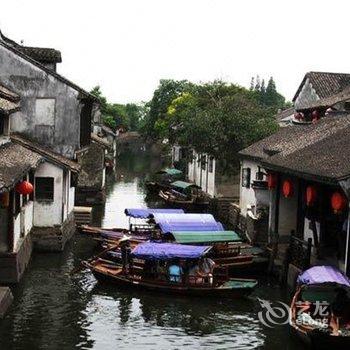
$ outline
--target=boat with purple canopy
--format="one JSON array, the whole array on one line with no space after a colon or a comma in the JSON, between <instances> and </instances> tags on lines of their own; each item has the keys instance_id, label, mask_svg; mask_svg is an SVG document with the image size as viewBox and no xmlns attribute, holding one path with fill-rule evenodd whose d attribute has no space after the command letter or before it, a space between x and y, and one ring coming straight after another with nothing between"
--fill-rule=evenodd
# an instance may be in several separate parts
<instances>
[{"instance_id":1,"label":"boat with purple canopy","mask_svg":"<svg viewBox=\"0 0 350 350\"><path fill-rule=\"evenodd\" d=\"M129 217L129 228L105 228L95 227L87 225L83 225L78 228L79 232L100 239L111 240L120 239L124 234L128 234L136 239L146 240L150 238L151 234L154 230L154 225L147 222L151 215L156 213L159 214L184 214L184 210L180 209L150 208L128 208L124 210L124 214Z\"/></svg>"},{"instance_id":2,"label":"boat with purple canopy","mask_svg":"<svg viewBox=\"0 0 350 350\"><path fill-rule=\"evenodd\" d=\"M215 265L206 256L211 251L211 246L199 246L183 245L167 243L154 243L149 242L142 243L133 249L131 256L132 263L126 267L102 257L95 258L88 261L82 262L86 267L90 268L95 277L101 282L112 283L120 287L131 289L139 289L159 292L202 297L223 297L236 298L245 296L251 293L257 284L257 281L252 279L233 279L228 277L227 269ZM134 260L143 261L142 266L137 266Z\"/></svg>"},{"instance_id":3,"label":"boat with purple canopy","mask_svg":"<svg viewBox=\"0 0 350 350\"><path fill-rule=\"evenodd\" d=\"M291 314L290 323L293 330L302 340L314 349L350 349L350 279L337 269L331 266L315 266L301 273L297 280L297 289L291 303Z\"/></svg>"}]
</instances>

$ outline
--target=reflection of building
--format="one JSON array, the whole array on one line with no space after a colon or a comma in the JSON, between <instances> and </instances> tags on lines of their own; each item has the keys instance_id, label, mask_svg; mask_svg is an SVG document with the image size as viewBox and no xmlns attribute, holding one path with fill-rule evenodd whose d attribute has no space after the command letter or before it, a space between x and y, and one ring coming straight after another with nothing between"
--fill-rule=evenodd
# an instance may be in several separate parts
<instances>
[{"instance_id":1,"label":"reflection of building","mask_svg":"<svg viewBox=\"0 0 350 350\"><path fill-rule=\"evenodd\" d=\"M281 253L289 246L288 259L295 259L294 264L299 268L305 267L311 257L311 263L320 262L337 266L344 271L349 272L349 244L348 199L350 195L350 168L348 160L350 156L349 140L350 136L350 116L346 110L346 100L350 100L350 94L341 98L334 98L327 96L324 100L317 97L327 88L320 83L327 83L328 79L349 78L348 75L327 75L321 73L318 80L315 79L316 73L312 73L310 79L306 76L294 100L298 102L298 118L293 119L293 125L282 128L276 133L248 147L240 152L242 160L241 168L240 207L242 216L258 222L261 212L268 212L268 225L264 227L265 232L248 232L259 241L265 240L269 243L277 243ZM330 111L326 109L332 106L342 110ZM292 249L299 257L293 257L291 253ZM285 259L284 255L276 256ZM306 96L309 91L310 97Z\"/></svg>"}]
</instances>

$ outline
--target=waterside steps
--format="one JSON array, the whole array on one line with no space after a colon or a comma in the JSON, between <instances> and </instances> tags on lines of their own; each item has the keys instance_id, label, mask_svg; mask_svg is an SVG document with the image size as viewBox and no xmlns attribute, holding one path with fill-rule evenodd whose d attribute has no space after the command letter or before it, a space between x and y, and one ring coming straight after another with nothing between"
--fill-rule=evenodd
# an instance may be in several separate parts
<instances>
[{"instance_id":1,"label":"waterside steps","mask_svg":"<svg viewBox=\"0 0 350 350\"><path fill-rule=\"evenodd\" d=\"M91 223L92 215L92 207L89 207L77 206L75 207L74 208L74 214L76 225L79 226L85 224L89 224Z\"/></svg>"},{"instance_id":2,"label":"waterside steps","mask_svg":"<svg viewBox=\"0 0 350 350\"><path fill-rule=\"evenodd\" d=\"M1 286L0 287L0 319L4 317L8 309L12 303L13 301L13 296L11 291L9 287Z\"/></svg>"}]
</instances>

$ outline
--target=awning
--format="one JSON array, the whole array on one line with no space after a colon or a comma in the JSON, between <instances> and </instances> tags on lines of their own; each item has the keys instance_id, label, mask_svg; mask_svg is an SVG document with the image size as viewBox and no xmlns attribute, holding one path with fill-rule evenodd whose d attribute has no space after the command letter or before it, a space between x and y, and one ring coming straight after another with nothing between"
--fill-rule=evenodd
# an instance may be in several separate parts
<instances>
[{"instance_id":1,"label":"awning","mask_svg":"<svg viewBox=\"0 0 350 350\"><path fill-rule=\"evenodd\" d=\"M206 246L196 246L176 244L166 243L142 243L136 246L132 252L132 257L148 260L157 259L162 260L177 259L175 258L184 259L197 259L205 255L212 247Z\"/></svg>"},{"instance_id":2,"label":"awning","mask_svg":"<svg viewBox=\"0 0 350 350\"><path fill-rule=\"evenodd\" d=\"M192 188L196 188L200 189L202 187L195 185L197 184L190 183L183 181L176 181L171 183L171 186L174 187L185 190L185 189Z\"/></svg>"},{"instance_id":3,"label":"awning","mask_svg":"<svg viewBox=\"0 0 350 350\"><path fill-rule=\"evenodd\" d=\"M214 217L210 214L170 214L154 213L153 216L154 221L159 227L163 233L181 231L225 231L221 223L216 221Z\"/></svg>"},{"instance_id":4,"label":"awning","mask_svg":"<svg viewBox=\"0 0 350 350\"><path fill-rule=\"evenodd\" d=\"M176 231L171 233L177 243L183 244L194 243L208 243L229 242L241 242L242 240L236 232L232 231Z\"/></svg>"},{"instance_id":5,"label":"awning","mask_svg":"<svg viewBox=\"0 0 350 350\"><path fill-rule=\"evenodd\" d=\"M329 284L333 283L350 287L350 282L349 278L345 276L342 272L335 268L331 266L315 266L305 271L300 275L297 280L298 284L309 285Z\"/></svg>"},{"instance_id":6,"label":"awning","mask_svg":"<svg viewBox=\"0 0 350 350\"><path fill-rule=\"evenodd\" d=\"M159 175L166 174L170 176L180 176L184 173L182 171L174 168L167 168L163 170L157 172L156 174L161 174Z\"/></svg>"},{"instance_id":7,"label":"awning","mask_svg":"<svg viewBox=\"0 0 350 350\"><path fill-rule=\"evenodd\" d=\"M149 208L128 208L124 211L127 216L129 216L135 218L147 219L148 218L154 213L175 214L180 214L184 213L184 209L167 209L159 208L155 209Z\"/></svg>"}]
</instances>

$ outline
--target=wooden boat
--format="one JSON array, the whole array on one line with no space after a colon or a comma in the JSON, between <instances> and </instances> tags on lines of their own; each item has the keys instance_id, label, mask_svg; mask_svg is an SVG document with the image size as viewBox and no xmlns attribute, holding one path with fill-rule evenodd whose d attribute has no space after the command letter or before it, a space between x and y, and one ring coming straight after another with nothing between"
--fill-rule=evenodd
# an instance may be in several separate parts
<instances>
[{"instance_id":1,"label":"wooden boat","mask_svg":"<svg viewBox=\"0 0 350 350\"><path fill-rule=\"evenodd\" d=\"M227 274L226 269L222 269L220 266L210 274L201 277L193 276L185 273L176 279L171 275L164 271L174 260L178 261L180 259L187 264L192 264L202 259L210 251L211 247L203 246L188 246L164 243L144 243L137 246L132 253L133 259L140 259L144 261L143 267L133 266L127 273L120 264L116 264L112 261L99 258L84 262L85 266L91 269L94 275L99 281L111 283L123 288L139 289L159 292L202 297L223 297L236 298L245 296L250 294L257 284L257 281L252 279L230 279Z\"/></svg>"},{"instance_id":2,"label":"wooden boat","mask_svg":"<svg viewBox=\"0 0 350 350\"><path fill-rule=\"evenodd\" d=\"M204 193L201 189L201 187L194 184L182 181L176 181L171 183L169 189L161 190L159 192L159 197L161 198L169 205L177 207L183 207L189 209L194 209L198 208L202 209L206 209L209 204L209 199Z\"/></svg>"},{"instance_id":3,"label":"wooden boat","mask_svg":"<svg viewBox=\"0 0 350 350\"><path fill-rule=\"evenodd\" d=\"M165 169L157 172L154 176L154 180L150 181L147 181L145 184L147 191L150 193L158 194L160 190L167 190L171 187L170 185L174 180L181 179L183 176L183 172L177 169L173 168L167 168Z\"/></svg>"},{"instance_id":4,"label":"wooden boat","mask_svg":"<svg viewBox=\"0 0 350 350\"><path fill-rule=\"evenodd\" d=\"M316 266L307 270L298 277L298 286L291 304L291 318L290 322L292 329L299 337L303 341L314 349L350 349L350 280L338 270L330 266Z\"/></svg>"}]
</instances>

